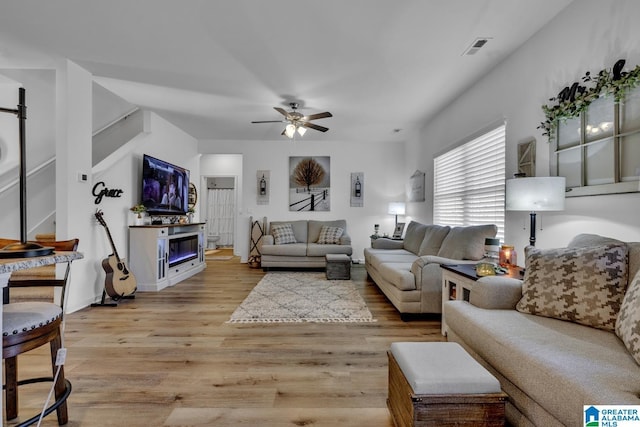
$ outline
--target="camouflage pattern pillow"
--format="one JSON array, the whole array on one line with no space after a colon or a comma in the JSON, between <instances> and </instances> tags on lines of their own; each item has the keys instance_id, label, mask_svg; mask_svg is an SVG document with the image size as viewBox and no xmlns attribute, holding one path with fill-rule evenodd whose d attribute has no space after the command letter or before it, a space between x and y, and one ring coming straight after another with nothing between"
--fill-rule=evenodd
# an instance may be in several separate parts
<instances>
[{"instance_id":1,"label":"camouflage pattern pillow","mask_svg":"<svg viewBox=\"0 0 640 427\"><path fill-rule=\"evenodd\" d=\"M617 335L623 342L637 363L640 364L640 270L636 275L629 287L624 297L616 324L615 331Z\"/></svg>"},{"instance_id":2,"label":"camouflage pattern pillow","mask_svg":"<svg viewBox=\"0 0 640 427\"><path fill-rule=\"evenodd\" d=\"M592 247L578 247L544 250L528 247L526 251L525 273L523 287L523 296L515 308L520 312L566 320L606 330L614 331L617 316L621 306L627 284L628 250L626 245L612 244Z\"/></svg>"}]
</instances>

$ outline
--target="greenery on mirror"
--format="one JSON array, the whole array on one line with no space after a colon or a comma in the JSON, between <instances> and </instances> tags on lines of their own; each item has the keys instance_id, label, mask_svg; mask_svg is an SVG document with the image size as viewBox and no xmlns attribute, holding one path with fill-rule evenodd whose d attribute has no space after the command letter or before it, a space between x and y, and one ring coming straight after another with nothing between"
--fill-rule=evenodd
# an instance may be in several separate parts
<instances>
[{"instance_id":1,"label":"greenery on mirror","mask_svg":"<svg viewBox=\"0 0 640 427\"><path fill-rule=\"evenodd\" d=\"M613 95L615 102L622 101L628 91L640 85L640 64L630 71L621 71L626 61L622 59L617 61L611 69L603 69L595 75L587 71L581 80L585 85L575 82L570 86L565 87L558 95L549 99L551 104L541 106L547 120L540 123L537 129L542 129L545 136L552 140L559 121L563 121L577 117L594 101L600 97Z\"/></svg>"}]
</instances>

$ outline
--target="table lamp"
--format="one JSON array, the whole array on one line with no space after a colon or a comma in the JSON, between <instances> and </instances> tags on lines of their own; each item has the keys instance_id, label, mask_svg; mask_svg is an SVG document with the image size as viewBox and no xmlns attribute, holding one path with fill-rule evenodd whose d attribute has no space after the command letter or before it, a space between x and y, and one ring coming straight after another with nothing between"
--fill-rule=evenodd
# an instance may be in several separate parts
<instances>
[{"instance_id":1,"label":"table lamp","mask_svg":"<svg viewBox=\"0 0 640 427\"><path fill-rule=\"evenodd\" d=\"M397 218L398 220L398 215L405 215L405 203L403 202L390 202L388 206L388 214L395 215L395 225L396 227L398 223Z\"/></svg>"},{"instance_id":2,"label":"table lamp","mask_svg":"<svg viewBox=\"0 0 640 427\"><path fill-rule=\"evenodd\" d=\"M559 211L564 210L565 204L565 177L525 177L506 180L506 211L530 211L530 237L529 242L531 246L535 246L536 236L536 211Z\"/></svg>"}]
</instances>

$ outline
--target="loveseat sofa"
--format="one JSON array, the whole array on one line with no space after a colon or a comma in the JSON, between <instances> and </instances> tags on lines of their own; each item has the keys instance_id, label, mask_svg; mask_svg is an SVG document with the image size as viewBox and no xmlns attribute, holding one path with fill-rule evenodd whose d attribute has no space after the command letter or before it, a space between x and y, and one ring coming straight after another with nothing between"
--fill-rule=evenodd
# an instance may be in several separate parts
<instances>
[{"instance_id":1,"label":"loveseat sofa","mask_svg":"<svg viewBox=\"0 0 640 427\"><path fill-rule=\"evenodd\" d=\"M474 263L483 258L485 238L494 238L498 228L494 225L486 225L462 227L453 227L434 225L426 225L413 221L408 224L403 241L379 238L372 241L372 247L364 249L365 267L368 274L391 302L402 315L420 313L442 313L442 276L440 264Z\"/></svg>"},{"instance_id":2,"label":"loveseat sofa","mask_svg":"<svg viewBox=\"0 0 640 427\"><path fill-rule=\"evenodd\" d=\"M547 250L528 248L525 263L526 271L523 280L493 276L480 278L471 290L469 301L449 301L444 304L444 312L448 328L448 340L460 343L467 351L499 379L502 389L508 394L506 418L513 426L585 426L584 405L640 405L640 247L640 243L627 243L591 234L582 234L575 237L566 248Z\"/></svg>"},{"instance_id":3,"label":"loveseat sofa","mask_svg":"<svg viewBox=\"0 0 640 427\"><path fill-rule=\"evenodd\" d=\"M261 250L261 266L265 269L274 267L291 268L322 268L326 266L325 255L330 254L341 254L352 255L351 240L347 232L347 225L345 220L324 221L312 220L299 220L295 221L274 221L269 224L268 233L264 235Z\"/></svg>"}]
</instances>

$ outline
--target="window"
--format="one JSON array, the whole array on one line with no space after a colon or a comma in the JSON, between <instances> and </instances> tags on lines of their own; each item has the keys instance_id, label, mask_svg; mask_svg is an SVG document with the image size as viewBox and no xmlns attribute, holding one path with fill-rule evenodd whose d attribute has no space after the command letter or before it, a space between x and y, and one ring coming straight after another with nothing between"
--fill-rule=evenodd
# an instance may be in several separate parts
<instances>
[{"instance_id":1,"label":"window","mask_svg":"<svg viewBox=\"0 0 640 427\"><path fill-rule=\"evenodd\" d=\"M502 125L439 156L434 159L434 223L452 226L463 226L487 224L495 224L499 227L497 237L503 240L504 234L505 200L505 126Z\"/></svg>"},{"instance_id":2,"label":"window","mask_svg":"<svg viewBox=\"0 0 640 427\"><path fill-rule=\"evenodd\" d=\"M592 102L580 116L558 123L556 137L552 146L551 173L566 178L568 190L567 197L602 194L633 192L637 192L640 178L640 88L636 88L627 93L622 102L615 102L613 95L603 96Z\"/></svg>"}]
</instances>

